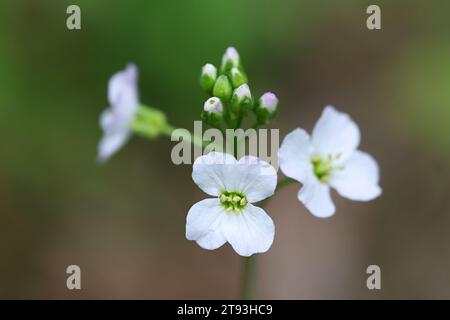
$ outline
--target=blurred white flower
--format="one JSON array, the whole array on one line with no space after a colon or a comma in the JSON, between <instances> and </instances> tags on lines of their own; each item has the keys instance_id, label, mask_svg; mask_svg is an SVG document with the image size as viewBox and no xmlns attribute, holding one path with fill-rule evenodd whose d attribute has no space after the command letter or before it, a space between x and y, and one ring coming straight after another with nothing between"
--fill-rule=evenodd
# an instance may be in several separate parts
<instances>
[{"instance_id":1,"label":"blurred white flower","mask_svg":"<svg viewBox=\"0 0 450 320\"><path fill-rule=\"evenodd\" d=\"M249 256L255 253L267 252L273 242L275 229L273 221L264 210L251 204L273 195L277 182L277 175L275 169L269 164L254 157L249 156L243 157L238 161L231 155L218 152L210 152L209 154L197 158L193 166L193 180L206 194L216 197L203 200L193 205L188 212L186 227L186 239L194 240L204 249L212 250L221 247L224 243L229 242L235 251L242 256Z\"/></svg>"},{"instance_id":2,"label":"blurred white flower","mask_svg":"<svg viewBox=\"0 0 450 320\"><path fill-rule=\"evenodd\" d=\"M298 198L308 209L314 215L318 217L328 217L334 214L335 207L330 194L330 187L334 188L342 196L355 201L369 201L379 196L382 192L379 183L379 170L378 165L374 158L368 154L357 149L360 142L360 132L357 126L347 114L337 111L333 106L327 106L313 129L312 136L302 129L296 129L286 136L279 151L280 168L285 175L302 183L302 187L298 194Z\"/></svg>"},{"instance_id":3,"label":"blurred white flower","mask_svg":"<svg viewBox=\"0 0 450 320\"><path fill-rule=\"evenodd\" d=\"M125 69L116 73L110 78L108 86L108 99L111 106L100 115L100 125L103 131L103 136L98 146L98 161L103 162L107 160L126 143L130 136L130 127L136 112L139 106L139 101L137 85L138 72L137 67L133 64L128 64Z\"/></svg>"}]
</instances>

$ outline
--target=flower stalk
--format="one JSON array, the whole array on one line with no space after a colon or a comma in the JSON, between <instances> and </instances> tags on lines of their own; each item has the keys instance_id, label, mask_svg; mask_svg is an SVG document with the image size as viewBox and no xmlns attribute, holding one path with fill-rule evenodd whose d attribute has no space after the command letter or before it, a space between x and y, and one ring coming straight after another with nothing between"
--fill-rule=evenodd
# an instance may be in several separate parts
<instances>
[{"instance_id":1,"label":"flower stalk","mask_svg":"<svg viewBox=\"0 0 450 320\"><path fill-rule=\"evenodd\" d=\"M243 261L243 273L241 289L241 299L246 300L252 299L254 297L255 287L256 281L257 259L256 255L254 255L249 257L245 257Z\"/></svg>"},{"instance_id":2,"label":"flower stalk","mask_svg":"<svg viewBox=\"0 0 450 320\"><path fill-rule=\"evenodd\" d=\"M242 299L250 299L254 297L257 275L257 254L267 252L274 241L275 231L274 222L264 209L267 199L293 182L300 182L302 186L296 198L316 217L327 218L336 213L330 192L333 187L339 195L354 201L370 201L381 195L378 163L371 155L358 149L360 142L360 129L348 115L328 105L323 111L311 134L298 127L285 137L278 154L281 170L286 178L277 181L277 172L273 166L253 156L244 156L237 160L238 136L234 136L234 150L229 154L220 152L224 146L213 144L214 151L196 158L193 165L192 178L199 188L210 197L196 203L190 208L186 218L186 239L195 241L203 249L214 250L228 242L237 254L243 257L243 269L240 295ZM177 130L168 121L164 111L140 104L138 89L138 70L134 64L130 64L113 75L108 84L108 95L109 107L100 115L100 124L103 134L98 146L98 161L103 163L124 146L133 134L149 139L155 139L161 136L178 137L202 148L211 148L211 143L187 130ZM208 96L201 112L202 123L223 133L228 129L241 129L247 122L247 116L253 116L253 129L270 124L279 113L279 101L275 94L266 91L259 99L254 99L237 49L231 47L226 50L219 68L207 63L202 69L199 83Z\"/></svg>"}]
</instances>

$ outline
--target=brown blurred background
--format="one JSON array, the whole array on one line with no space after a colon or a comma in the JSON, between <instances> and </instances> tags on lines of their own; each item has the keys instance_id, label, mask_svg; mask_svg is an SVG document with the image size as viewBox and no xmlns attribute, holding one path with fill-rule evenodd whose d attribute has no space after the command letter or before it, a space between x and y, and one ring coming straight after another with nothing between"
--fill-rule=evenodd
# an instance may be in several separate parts
<instances>
[{"instance_id":1,"label":"brown blurred background","mask_svg":"<svg viewBox=\"0 0 450 320\"><path fill-rule=\"evenodd\" d=\"M170 160L171 142L166 139L151 141L135 138L103 167L95 163L96 145L101 135L97 116L107 106L106 91L109 76L133 60L140 68L141 101L164 110L173 124L192 129L192 121L198 118L205 98L197 84L201 65L207 62L218 63L226 46L236 45L245 64L255 95L272 89L281 100L281 113L273 127L280 128L282 136L299 126L310 131L326 103L351 114L362 130L362 149L375 156L381 168L382 197L370 203L351 202L334 195L338 213L330 219L315 219L295 198L300 185L291 185L269 201L267 210L276 223L276 240L268 253L258 256L258 280L255 298L273 299L334 298L352 299L369 298L450 298L450 41L450 1L367 1L363 0L243 1L95 1L5 0L0 5L0 133L3 143L0 153L0 298L239 298L242 259L227 245L216 251L206 251L184 238L186 213L192 204L206 196L191 181L191 166L174 166ZM77 263L82 269L82 290L78 292L66 290L66 266ZM382 267L382 291L369 291L366 287L366 267L372 263ZM371 4L381 5L382 31L369 31L366 27L366 7ZM82 14L82 31L66 30L67 5L79 4Z\"/></svg>"}]
</instances>

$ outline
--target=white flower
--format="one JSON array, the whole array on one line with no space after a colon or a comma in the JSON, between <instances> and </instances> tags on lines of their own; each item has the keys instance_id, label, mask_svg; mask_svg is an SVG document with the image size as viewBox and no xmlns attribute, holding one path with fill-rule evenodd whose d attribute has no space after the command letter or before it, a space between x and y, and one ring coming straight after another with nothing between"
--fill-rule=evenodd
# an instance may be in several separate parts
<instances>
[{"instance_id":1,"label":"white flower","mask_svg":"<svg viewBox=\"0 0 450 320\"><path fill-rule=\"evenodd\" d=\"M103 136L98 146L98 161L104 162L122 147L128 141L130 134L130 127L136 112L139 106L139 100L137 86L138 73L137 68L134 64L128 64L124 70L116 73L110 78L108 86L108 99L111 106L100 115L100 125L103 130Z\"/></svg>"},{"instance_id":2,"label":"white flower","mask_svg":"<svg viewBox=\"0 0 450 320\"><path fill-rule=\"evenodd\" d=\"M338 111L331 106L327 106L313 129L312 136L302 129L296 129L287 135L282 144L279 152L280 168L285 175L302 183L302 187L298 194L298 198L309 210L312 214L318 217L328 217L334 214L335 207L330 194L330 187L334 188L342 196L355 201L369 201L379 196L382 191L379 185L379 168L374 158L368 154L357 149L360 142L360 133L358 127L347 114Z\"/></svg>"},{"instance_id":3,"label":"white flower","mask_svg":"<svg viewBox=\"0 0 450 320\"><path fill-rule=\"evenodd\" d=\"M218 152L210 152L209 154L197 158L193 166L193 181L206 193L215 197L198 202L191 207L187 215L186 236L187 240L194 240L204 249L212 250L221 247L224 243L229 242L235 251L242 256L249 256L255 253L266 252L270 247L274 238L274 223L264 210L251 204L273 195L277 182L276 170L269 164L254 157L249 156L243 157L238 161L231 155Z\"/></svg>"}]
</instances>

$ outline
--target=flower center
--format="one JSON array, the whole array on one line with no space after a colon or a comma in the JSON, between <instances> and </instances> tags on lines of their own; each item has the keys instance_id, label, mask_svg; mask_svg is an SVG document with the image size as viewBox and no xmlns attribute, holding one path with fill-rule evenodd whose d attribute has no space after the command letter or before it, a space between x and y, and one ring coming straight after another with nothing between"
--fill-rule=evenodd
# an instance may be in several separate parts
<instances>
[{"instance_id":1,"label":"flower center","mask_svg":"<svg viewBox=\"0 0 450 320\"><path fill-rule=\"evenodd\" d=\"M229 192L225 191L219 197L221 205L225 208L226 213L232 211L236 214L237 214L246 207L246 206L248 202L246 197L244 194L237 192Z\"/></svg>"},{"instance_id":2,"label":"flower center","mask_svg":"<svg viewBox=\"0 0 450 320\"><path fill-rule=\"evenodd\" d=\"M329 154L327 158L325 159L320 156L314 156L311 160L312 165L313 163L313 168L315 176L319 179L318 180L324 183L328 182L330 178L331 174L334 170L342 170L344 166L333 166L333 161L336 160L340 158L341 154L337 154L336 156Z\"/></svg>"}]
</instances>

